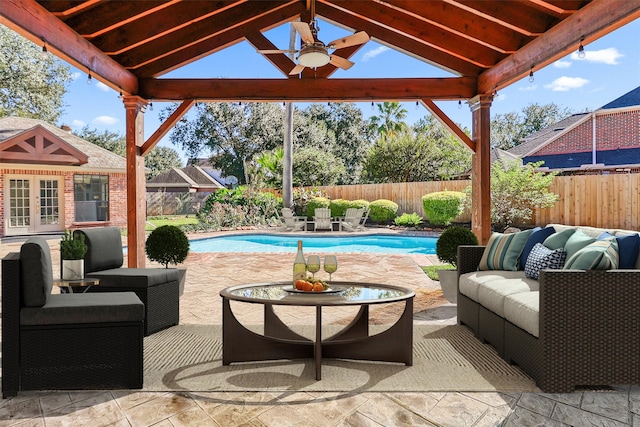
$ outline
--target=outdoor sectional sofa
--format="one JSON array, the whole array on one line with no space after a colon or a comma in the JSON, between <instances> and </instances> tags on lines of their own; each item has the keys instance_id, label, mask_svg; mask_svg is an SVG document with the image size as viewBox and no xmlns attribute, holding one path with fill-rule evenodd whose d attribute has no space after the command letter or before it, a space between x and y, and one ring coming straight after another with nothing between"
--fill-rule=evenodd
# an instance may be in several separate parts
<instances>
[{"instance_id":1,"label":"outdoor sectional sofa","mask_svg":"<svg viewBox=\"0 0 640 427\"><path fill-rule=\"evenodd\" d=\"M571 227L555 224L536 231L539 243L547 244L547 239L554 240L555 254L566 251L564 262L569 263L570 253L573 258L573 267L566 269L558 265L548 269L540 269L538 280L526 277L522 267L535 265L539 258L535 257L527 264L535 234L530 230L514 238L527 241L519 253L505 254L505 235L494 234L486 246L458 246L458 286L457 313L458 323L469 327L478 339L495 347L498 354L509 363L516 364L533 378L544 392L570 392L579 387L597 387L621 384L640 384L640 255L637 251L640 239L637 232L625 230L608 230L586 227ZM575 269L576 263L586 256L594 267L603 269ZM558 247L566 235L576 235L573 242L582 241L575 247L568 240L563 248ZM504 262L513 265L514 257L517 263L516 268L500 269L494 264ZM613 247L618 249L618 264L624 260L625 268L616 268ZM590 254L600 244L601 258ZM609 241L609 248L602 251L603 241ZM579 247L587 241L587 246Z\"/></svg>"}]
</instances>

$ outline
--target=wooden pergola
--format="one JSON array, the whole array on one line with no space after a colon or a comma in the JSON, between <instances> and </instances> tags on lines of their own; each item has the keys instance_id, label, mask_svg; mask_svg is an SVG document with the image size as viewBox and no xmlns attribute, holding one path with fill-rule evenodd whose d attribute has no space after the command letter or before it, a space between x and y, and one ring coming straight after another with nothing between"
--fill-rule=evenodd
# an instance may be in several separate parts
<instances>
[{"instance_id":1,"label":"wooden pergola","mask_svg":"<svg viewBox=\"0 0 640 427\"><path fill-rule=\"evenodd\" d=\"M472 179L473 191L472 226L481 243L490 237L490 106L495 92L589 43L640 17L640 0L315 0L225 0L213 1L156 0L140 1L77 0L3 0L0 4L0 22L38 44L46 44L48 51L123 94L126 112L128 237L128 263L129 267L144 266L145 181L144 157L196 101L228 101L297 102L419 100L466 145L474 152ZM263 54L284 76L280 79L162 79L161 75L245 40L259 50L279 49L263 33L270 29L295 20L310 22L312 9L318 17L345 29L345 33L364 31L375 41L451 72L451 78L403 78L343 79L331 78L337 67L330 64L289 76L295 64L285 53ZM182 104L147 141L143 137L143 117L148 100L178 101ZM433 100L462 100L469 100L472 116L472 137L468 138L435 104ZM335 54L348 59L363 46L359 45L338 49Z\"/></svg>"}]
</instances>

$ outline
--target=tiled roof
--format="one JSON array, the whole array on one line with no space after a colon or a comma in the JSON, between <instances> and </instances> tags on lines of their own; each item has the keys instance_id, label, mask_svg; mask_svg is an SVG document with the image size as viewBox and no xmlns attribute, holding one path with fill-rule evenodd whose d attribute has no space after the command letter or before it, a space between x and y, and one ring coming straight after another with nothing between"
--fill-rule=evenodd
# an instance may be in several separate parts
<instances>
[{"instance_id":1,"label":"tiled roof","mask_svg":"<svg viewBox=\"0 0 640 427\"><path fill-rule=\"evenodd\" d=\"M600 108L603 109L610 109L627 107L636 106L640 105L640 86L636 88L618 98Z\"/></svg>"},{"instance_id":2,"label":"tiled roof","mask_svg":"<svg viewBox=\"0 0 640 427\"><path fill-rule=\"evenodd\" d=\"M79 168L94 169L112 169L126 171L126 159L112 152L83 139L75 135L70 132L59 128L44 121L35 119L15 117L0 118L0 143L19 134L35 127L39 125L46 130L88 156L88 163L77 167Z\"/></svg>"},{"instance_id":3,"label":"tiled roof","mask_svg":"<svg viewBox=\"0 0 640 427\"><path fill-rule=\"evenodd\" d=\"M160 187L163 185L175 186L190 188L223 188L223 186L219 183L205 171L201 167L191 165L181 169L177 168L173 168L162 173L149 180L147 183L152 185L154 187Z\"/></svg>"},{"instance_id":4,"label":"tiled roof","mask_svg":"<svg viewBox=\"0 0 640 427\"><path fill-rule=\"evenodd\" d=\"M570 116L523 139L524 142L509 150L508 153L519 157L523 157L535 150L553 138L553 137L567 128L576 124L580 121L587 118L590 113L578 113Z\"/></svg>"}]
</instances>

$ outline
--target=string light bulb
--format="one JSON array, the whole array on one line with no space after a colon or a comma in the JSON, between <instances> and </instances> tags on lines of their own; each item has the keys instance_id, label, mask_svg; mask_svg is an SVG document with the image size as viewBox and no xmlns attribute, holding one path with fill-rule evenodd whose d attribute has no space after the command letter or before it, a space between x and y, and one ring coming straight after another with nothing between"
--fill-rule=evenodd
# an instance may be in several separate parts
<instances>
[{"instance_id":1,"label":"string light bulb","mask_svg":"<svg viewBox=\"0 0 640 427\"><path fill-rule=\"evenodd\" d=\"M124 94L123 96L122 90L123 89L119 88L119 92L118 99L120 99L122 101L124 98Z\"/></svg>"},{"instance_id":2,"label":"string light bulb","mask_svg":"<svg viewBox=\"0 0 640 427\"><path fill-rule=\"evenodd\" d=\"M149 110L152 111L153 111L154 107L153 106L153 102L150 102L149 105Z\"/></svg>"},{"instance_id":3,"label":"string light bulb","mask_svg":"<svg viewBox=\"0 0 640 427\"><path fill-rule=\"evenodd\" d=\"M584 59L586 55L583 44L584 38L584 36L582 36L580 40L580 42L578 50L578 56L580 59Z\"/></svg>"},{"instance_id":4,"label":"string light bulb","mask_svg":"<svg viewBox=\"0 0 640 427\"><path fill-rule=\"evenodd\" d=\"M420 101L416 100L415 105L415 109L418 110L419 110L419 102Z\"/></svg>"},{"instance_id":5,"label":"string light bulb","mask_svg":"<svg viewBox=\"0 0 640 427\"><path fill-rule=\"evenodd\" d=\"M92 84L92 77L91 72L89 69L87 76L87 84L90 85Z\"/></svg>"},{"instance_id":6,"label":"string light bulb","mask_svg":"<svg viewBox=\"0 0 640 427\"><path fill-rule=\"evenodd\" d=\"M535 67L531 66L531 69L529 75L529 82L532 83L533 83L535 79L534 78L533 68Z\"/></svg>"},{"instance_id":7,"label":"string light bulb","mask_svg":"<svg viewBox=\"0 0 640 427\"><path fill-rule=\"evenodd\" d=\"M42 49L41 56L43 60L46 60L48 55L48 50L46 44L46 40L43 38L41 38L41 39L43 43Z\"/></svg>"},{"instance_id":8,"label":"string light bulb","mask_svg":"<svg viewBox=\"0 0 640 427\"><path fill-rule=\"evenodd\" d=\"M459 100L458 105L458 109L462 109L462 103L460 99Z\"/></svg>"},{"instance_id":9,"label":"string light bulb","mask_svg":"<svg viewBox=\"0 0 640 427\"><path fill-rule=\"evenodd\" d=\"M371 110L374 111L374 103L372 99L371 104Z\"/></svg>"}]
</instances>

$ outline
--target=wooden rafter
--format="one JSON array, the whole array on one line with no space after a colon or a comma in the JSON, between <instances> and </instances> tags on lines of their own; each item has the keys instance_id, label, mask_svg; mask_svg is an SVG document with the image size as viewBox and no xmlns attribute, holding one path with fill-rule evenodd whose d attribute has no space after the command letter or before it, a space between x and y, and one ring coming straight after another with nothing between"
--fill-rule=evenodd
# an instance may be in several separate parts
<instances>
[{"instance_id":1,"label":"wooden rafter","mask_svg":"<svg viewBox=\"0 0 640 427\"><path fill-rule=\"evenodd\" d=\"M326 66L316 69L313 78L328 78L340 68L328 63ZM353 46L336 50L332 53L343 58L349 59L365 45L356 45L358 46ZM303 72L303 77L305 76Z\"/></svg>"},{"instance_id":2,"label":"wooden rafter","mask_svg":"<svg viewBox=\"0 0 640 427\"><path fill-rule=\"evenodd\" d=\"M144 142L140 149L140 156L146 156L157 144L188 111L195 102L195 100L184 100L178 107L161 125L151 137Z\"/></svg>"},{"instance_id":3,"label":"wooden rafter","mask_svg":"<svg viewBox=\"0 0 640 427\"><path fill-rule=\"evenodd\" d=\"M430 99L422 99L421 102L436 118L440 123L444 126L459 140L474 152L476 149L476 143L454 122L450 118Z\"/></svg>"},{"instance_id":4,"label":"wooden rafter","mask_svg":"<svg viewBox=\"0 0 640 427\"><path fill-rule=\"evenodd\" d=\"M263 54L264 57L283 73L284 77L289 77L289 73L296 65L285 53L275 53L273 54ZM246 40L257 50L279 50L276 46L260 32L246 33Z\"/></svg>"}]
</instances>

